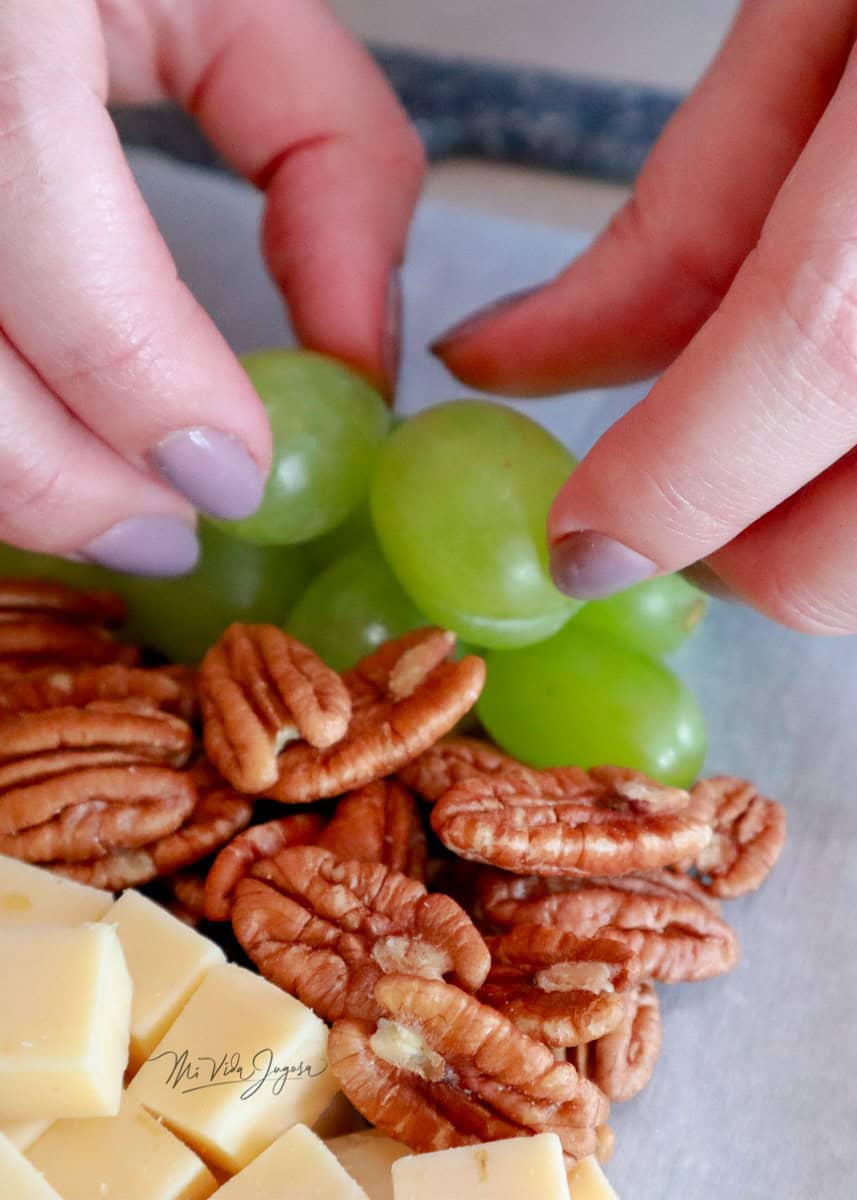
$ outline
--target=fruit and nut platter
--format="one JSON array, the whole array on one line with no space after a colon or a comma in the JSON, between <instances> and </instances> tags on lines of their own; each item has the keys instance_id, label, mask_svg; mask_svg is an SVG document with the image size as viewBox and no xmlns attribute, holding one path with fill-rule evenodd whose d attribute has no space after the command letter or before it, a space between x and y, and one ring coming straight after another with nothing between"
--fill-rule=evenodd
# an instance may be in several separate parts
<instances>
[{"instance_id":1,"label":"fruit and nut platter","mask_svg":"<svg viewBox=\"0 0 857 1200\"><path fill-rule=\"evenodd\" d=\"M582 607L556 592L547 573L543 523L552 494L575 463L564 446L528 417L480 400L449 402L393 423L378 394L341 364L304 352L274 351L247 356L246 367L268 409L276 441L275 467L261 510L236 526L205 524L201 564L183 581L140 580L5 548L0 558L0 1188L4 1200L290 1200L428 1200L429 1196L607 1200L613 1111L641 1093L658 1069L664 989L730 973L741 953L728 909L764 884L786 842L784 809L745 778L700 776L706 730L697 702L663 660L703 618L706 600L681 578L662 578Z\"/></svg>"}]
</instances>

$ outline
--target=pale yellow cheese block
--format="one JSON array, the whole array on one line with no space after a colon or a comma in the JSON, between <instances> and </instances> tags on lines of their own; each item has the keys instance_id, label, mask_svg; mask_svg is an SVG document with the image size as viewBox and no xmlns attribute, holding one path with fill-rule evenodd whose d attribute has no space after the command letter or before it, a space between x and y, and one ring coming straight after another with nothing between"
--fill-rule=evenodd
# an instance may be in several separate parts
<instances>
[{"instance_id":1,"label":"pale yellow cheese block","mask_svg":"<svg viewBox=\"0 0 857 1200\"><path fill-rule=\"evenodd\" d=\"M569 1194L566 1171L559 1139L555 1134L547 1133L531 1137L515 1138L401 1158L392 1167L395 1200L439 1200L446 1197L458 1200L544 1200L568 1200Z\"/></svg>"},{"instance_id":2,"label":"pale yellow cheese block","mask_svg":"<svg viewBox=\"0 0 857 1200\"><path fill-rule=\"evenodd\" d=\"M568 1179L571 1200L619 1200L617 1194L608 1181L598 1160L592 1155L580 1161L569 1173Z\"/></svg>"},{"instance_id":3,"label":"pale yellow cheese block","mask_svg":"<svg viewBox=\"0 0 857 1200\"><path fill-rule=\"evenodd\" d=\"M114 902L111 893L79 884L63 878L43 868L31 865L0 854L0 925L40 924L73 925L98 921Z\"/></svg>"},{"instance_id":4,"label":"pale yellow cheese block","mask_svg":"<svg viewBox=\"0 0 857 1200\"><path fill-rule=\"evenodd\" d=\"M0 1200L63 1200L40 1173L7 1138L0 1134Z\"/></svg>"},{"instance_id":5,"label":"pale yellow cheese block","mask_svg":"<svg viewBox=\"0 0 857 1200\"><path fill-rule=\"evenodd\" d=\"M0 954L4 983L0 991L0 1122L110 1115L118 1113L128 1052L131 999L131 982L115 928L101 924L88 924L73 928L29 925L0 928Z\"/></svg>"},{"instance_id":6,"label":"pale yellow cheese block","mask_svg":"<svg viewBox=\"0 0 857 1200\"><path fill-rule=\"evenodd\" d=\"M211 967L226 960L221 948L136 891L128 889L108 911L102 920L116 926L133 984L129 1070L134 1073L162 1038L184 1005Z\"/></svg>"},{"instance_id":7,"label":"pale yellow cheese block","mask_svg":"<svg viewBox=\"0 0 857 1200\"><path fill-rule=\"evenodd\" d=\"M338 1088L327 1062L327 1026L303 1004L253 972L227 963L213 967L129 1086L128 1092L162 1118L214 1165L230 1172L238 1171L296 1122L311 1124L319 1117Z\"/></svg>"},{"instance_id":8,"label":"pale yellow cheese block","mask_svg":"<svg viewBox=\"0 0 857 1200\"><path fill-rule=\"evenodd\" d=\"M300 1124L293 1127L279 1138L262 1154L218 1191L216 1200L367 1200L366 1193L348 1174L321 1140L305 1125Z\"/></svg>"},{"instance_id":9,"label":"pale yellow cheese block","mask_svg":"<svg viewBox=\"0 0 857 1200\"><path fill-rule=\"evenodd\" d=\"M330 1139L327 1143L328 1149L335 1155L344 1168L364 1190L370 1200L394 1200L392 1173L392 1166L399 1159L411 1154L410 1149L402 1143L392 1139L375 1130L365 1130Z\"/></svg>"},{"instance_id":10,"label":"pale yellow cheese block","mask_svg":"<svg viewBox=\"0 0 857 1200\"><path fill-rule=\"evenodd\" d=\"M57 1121L27 1152L27 1157L45 1176L64 1200L206 1200L216 1189L218 1183L199 1158L145 1110L125 1098L119 1115L109 1118Z\"/></svg>"},{"instance_id":11,"label":"pale yellow cheese block","mask_svg":"<svg viewBox=\"0 0 857 1200\"><path fill-rule=\"evenodd\" d=\"M0 1136L5 1136L18 1150L25 1150L45 1132L51 1123L48 1119L39 1121L17 1122L11 1122L0 1126Z\"/></svg>"}]
</instances>

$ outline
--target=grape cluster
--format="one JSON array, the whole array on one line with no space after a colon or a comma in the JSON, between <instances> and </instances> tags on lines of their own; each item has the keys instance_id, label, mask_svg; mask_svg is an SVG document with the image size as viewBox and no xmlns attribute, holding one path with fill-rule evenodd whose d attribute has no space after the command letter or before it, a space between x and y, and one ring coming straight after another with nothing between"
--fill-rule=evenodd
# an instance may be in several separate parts
<instances>
[{"instance_id":1,"label":"grape cluster","mask_svg":"<svg viewBox=\"0 0 857 1200\"><path fill-rule=\"evenodd\" d=\"M274 435L274 461L262 505L254 516L236 523L200 521L202 556L196 571L183 579L159 581L120 576L92 566L0 547L0 570L5 575L58 578L73 584L108 586L124 595L134 614L132 636L177 661L195 662L231 621L280 624L341 671L389 638L430 623L444 626L485 657L489 672L477 715L498 746L534 766L620 764L680 786L696 777L706 753L705 723L693 697L660 657L680 645L704 613L705 600L677 575L650 580L614 597L581 605L557 591L548 572L545 521L553 495L576 464L571 452L534 421L501 405L473 399L441 404L404 421L392 421L378 393L347 367L311 352L276 350L247 355L243 362L266 407Z\"/></svg>"}]
</instances>

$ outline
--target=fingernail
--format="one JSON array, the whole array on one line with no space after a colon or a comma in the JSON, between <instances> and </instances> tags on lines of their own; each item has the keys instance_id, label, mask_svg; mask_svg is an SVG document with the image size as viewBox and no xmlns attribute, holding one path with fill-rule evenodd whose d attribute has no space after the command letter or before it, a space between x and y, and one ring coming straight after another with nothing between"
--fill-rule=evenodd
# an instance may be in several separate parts
<instances>
[{"instance_id":1,"label":"fingernail","mask_svg":"<svg viewBox=\"0 0 857 1200\"><path fill-rule=\"evenodd\" d=\"M150 455L153 465L169 484L193 503L196 508L211 516L233 520L244 518L255 512L261 503L265 482L259 469L242 442L234 436L208 427L196 427L175 432L158 444Z\"/></svg>"},{"instance_id":2,"label":"fingernail","mask_svg":"<svg viewBox=\"0 0 857 1200\"><path fill-rule=\"evenodd\" d=\"M564 593L577 599L588 600L603 598L634 585L656 574L658 569L654 562L616 540L598 532L586 530L568 534L553 545L550 552L550 571L555 584Z\"/></svg>"},{"instance_id":3,"label":"fingernail","mask_svg":"<svg viewBox=\"0 0 857 1200\"><path fill-rule=\"evenodd\" d=\"M400 369L401 351L402 313L403 306L401 282L399 269L395 267L389 273L385 304L385 320L383 334L382 353L385 375L390 387L391 393L395 391Z\"/></svg>"},{"instance_id":4,"label":"fingernail","mask_svg":"<svg viewBox=\"0 0 857 1200\"><path fill-rule=\"evenodd\" d=\"M118 523L80 549L79 553L86 560L115 570L151 577L170 577L186 574L194 568L199 558L199 545L194 530L179 520L167 517L146 516L129 518Z\"/></svg>"},{"instance_id":5,"label":"fingernail","mask_svg":"<svg viewBox=\"0 0 857 1200\"><path fill-rule=\"evenodd\" d=\"M507 308L512 308L527 297L540 290L543 285L540 284L506 294L471 314L442 333L430 344L429 349L431 353L441 357L452 344L462 338L473 334Z\"/></svg>"},{"instance_id":6,"label":"fingernail","mask_svg":"<svg viewBox=\"0 0 857 1200\"><path fill-rule=\"evenodd\" d=\"M706 562L700 560L678 572L686 581L713 598L730 603L741 603L740 599L736 594L712 569Z\"/></svg>"}]
</instances>

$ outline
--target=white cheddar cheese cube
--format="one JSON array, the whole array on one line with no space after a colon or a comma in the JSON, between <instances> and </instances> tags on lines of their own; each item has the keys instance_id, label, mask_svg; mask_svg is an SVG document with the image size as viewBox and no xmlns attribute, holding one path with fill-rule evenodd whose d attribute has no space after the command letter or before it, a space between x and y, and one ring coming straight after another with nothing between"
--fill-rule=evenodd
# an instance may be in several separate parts
<instances>
[{"instance_id":1,"label":"white cheddar cheese cube","mask_svg":"<svg viewBox=\"0 0 857 1200\"><path fill-rule=\"evenodd\" d=\"M411 1154L410 1149L402 1143L392 1139L375 1130L366 1130L332 1138L327 1143L328 1148L337 1158L346 1171L363 1189L370 1200L394 1200L392 1173L393 1164L400 1159Z\"/></svg>"},{"instance_id":2,"label":"white cheddar cheese cube","mask_svg":"<svg viewBox=\"0 0 857 1200\"><path fill-rule=\"evenodd\" d=\"M440 1197L460 1197L464 1200L521 1200L525 1197L536 1197L540 1200L568 1200L569 1194L566 1170L559 1138L555 1134L548 1133L530 1137L515 1138L400 1158L392 1167L395 1200L436 1200Z\"/></svg>"},{"instance_id":3,"label":"white cheddar cheese cube","mask_svg":"<svg viewBox=\"0 0 857 1200\"><path fill-rule=\"evenodd\" d=\"M130 1067L135 1072L163 1036L206 973L213 966L226 960L218 946L136 891L128 890L108 910L102 920L116 926L133 984L131 1019Z\"/></svg>"},{"instance_id":4,"label":"white cheddar cheese cube","mask_svg":"<svg viewBox=\"0 0 857 1200\"><path fill-rule=\"evenodd\" d=\"M216 1200L367 1200L366 1193L348 1174L321 1140L303 1124L291 1128L248 1166L218 1191Z\"/></svg>"},{"instance_id":5,"label":"white cheddar cheese cube","mask_svg":"<svg viewBox=\"0 0 857 1200\"><path fill-rule=\"evenodd\" d=\"M608 1181L598 1161L595 1156L590 1156L580 1161L569 1173L568 1180L571 1200L619 1200L617 1194Z\"/></svg>"},{"instance_id":6,"label":"white cheddar cheese cube","mask_svg":"<svg viewBox=\"0 0 857 1200\"><path fill-rule=\"evenodd\" d=\"M57 1121L27 1152L27 1157L44 1175L64 1200L206 1200L216 1189L217 1181L198 1157L146 1111L126 1098L118 1115L110 1118Z\"/></svg>"},{"instance_id":7,"label":"white cheddar cheese cube","mask_svg":"<svg viewBox=\"0 0 857 1200\"><path fill-rule=\"evenodd\" d=\"M48 1119L39 1121L11 1122L0 1126L0 1136L4 1136L19 1150L25 1150L45 1132L51 1123Z\"/></svg>"},{"instance_id":8,"label":"white cheddar cheese cube","mask_svg":"<svg viewBox=\"0 0 857 1200\"><path fill-rule=\"evenodd\" d=\"M72 928L49 926L0 927L0 960L6 985L0 991L0 1122L112 1115L118 1112L129 1045L131 982L116 931L108 925L90 924Z\"/></svg>"},{"instance_id":9,"label":"white cheddar cheese cube","mask_svg":"<svg viewBox=\"0 0 857 1200\"><path fill-rule=\"evenodd\" d=\"M0 1196L5 1200L63 1200L40 1173L7 1138L0 1134Z\"/></svg>"},{"instance_id":10,"label":"white cheddar cheese cube","mask_svg":"<svg viewBox=\"0 0 857 1200\"><path fill-rule=\"evenodd\" d=\"M239 1171L293 1124L315 1122L338 1089L327 1062L327 1026L306 1006L261 977L241 967L227 964L213 967L131 1083L128 1093L158 1115L212 1164L229 1172Z\"/></svg>"},{"instance_id":11,"label":"white cheddar cheese cube","mask_svg":"<svg viewBox=\"0 0 857 1200\"><path fill-rule=\"evenodd\" d=\"M31 865L6 856L0 856L0 926L27 924L51 924L72 926L99 920L114 902L111 893L72 882L43 868Z\"/></svg>"}]
</instances>

